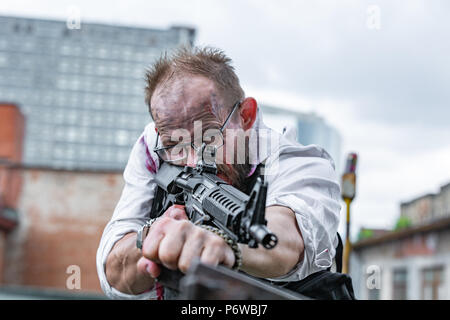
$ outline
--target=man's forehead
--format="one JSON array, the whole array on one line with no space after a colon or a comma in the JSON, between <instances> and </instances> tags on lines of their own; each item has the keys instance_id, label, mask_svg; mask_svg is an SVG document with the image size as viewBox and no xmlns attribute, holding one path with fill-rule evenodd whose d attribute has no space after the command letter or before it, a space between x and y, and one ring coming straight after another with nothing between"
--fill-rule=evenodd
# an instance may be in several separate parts
<instances>
[{"instance_id":1,"label":"man's forehead","mask_svg":"<svg viewBox=\"0 0 450 320\"><path fill-rule=\"evenodd\" d=\"M219 98L216 87L212 80L199 76L187 76L183 77L178 77L156 88L151 100L152 110L158 130L171 129L178 127L184 127L187 129L193 125L193 121L197 120L210 121L217 121L217 109L222 103Z\"/></svg>"},{"instance_id":2,"label":"man's forehead","mask_svg":"<svg viewBox=\"0 0 450 320\"><path fill-rule=\"evenodd\" d=\"M167 81L157 86L151 100L152 109L153 108L158 111L162 111L166 109L177 108L179 112L183 112L192 107L197 107L202 102L210 100L212 96L217 95L217 91L213 81L204 77L196 76L178 76L172 80Z\"/></svg>"}]
</instances>

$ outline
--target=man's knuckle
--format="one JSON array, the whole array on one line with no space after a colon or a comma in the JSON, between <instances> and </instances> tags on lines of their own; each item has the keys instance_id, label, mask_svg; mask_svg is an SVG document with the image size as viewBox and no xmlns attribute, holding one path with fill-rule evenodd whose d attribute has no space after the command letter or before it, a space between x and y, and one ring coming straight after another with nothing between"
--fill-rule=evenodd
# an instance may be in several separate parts
<instances>
[{"instance_id":1,"label":"man's knuckle","mask_svg":"<svg viewBox=\"0 0 450 320\"><path fill-rule=\"evenodd\" d=\"M172 234L181 235L183 236L189 232L190 225L190 222L187 222L177 221L169 226L166 230Z\"/></svg>"},{"instance_id":2,"label":"man's knuckle","mask_svg":"<svg viewBox=\"0 0 450 320\"><path fill-rule=\"evenodd\" d=\"M155 223L157 225L164 226L170 223L172 219L170 217L162 216L164 217L160 217Z\"/></svg>"},{"instance_id":3,"label":"man's knuckle","mask_svg":"<svg viewBox=\"0 0 450 320\"><path fill-rule=\"evenodd\" d=\"M150 247L144 245L142 249L142 255L147 258L149 259L153 259L156 258L156 254L155 254L154 250L150 249Z\"/></svg>"},{"instance_id":4,"label":"man's knuckle","mask_svg":"<svg viewBox=\"0 0 450 320\"><path fill-rule=\"evenodd\" d=\"M159 258L161 261L162 262L169 264L173 264L176 262L176 258L177 258L175 254L174 253L167 250L165 250L159 253Z\"/></svg>"},{"instance_id":5,"label":"man's knuckle","mask_svg":"<svg viewBox=\"0 0 450 320\"><path fill-rule=\"evenodd\" d=\"M151 226L150 228L149 235L150 237L150 234L154 234L158 233L163 232L163 231L168 223L168 220L165 218L160 218L154 222Z\"/></svg>"},{"instance_id":6,"label":"man's knuckle","mask_svg":"<svg viewBox=\"0 0 450 320\"><path fill-rule=\"evenodd\" d=\"M179 262L178 266L179 270L183 272L184 273L186 273L190 266L189 262L187 261L183 261L185 262Z\"/></svg>"},{"instance_id":7,"label":"man's knuckle","mask_svg":"<svg viewBox=\"0 0 450 320\"><path fill-rule=\"evenodd\" d=\"M186 220L179 220L177 224L179 227L179 231L183 231L188 230L192 227L192 223L190 221Z\"/></svg>"},{"instance_id":8,"label":"man's knuckle","mask_svg":"<svg viewBox=\"0 0 450 320\"><path fill-rule=\"evenodd\" d=\"M225 246L225 243L223 239L218 236L212 236L209 238L208 245L209 245L217 249L219 249Z\"/></svg>"},{"instance_id":9,"label":"man's knuckle","mask_svg":"<svg viewBox=\"0 0 450 320\"><path fill-rule=\"evenodd\" d=\"M218 263L218 258L213 255L208 255L206 256L202 256L201 261L203 263L211 265L217 265Z\"/></svg>"},{"instance_id":10,"label":"man's knuckle","mask_svg":"<svg viewBox=\"0 0 450 320\"><path fill-rule=\"evenodd\" d=\"M201 240L205 238L205 230L199 227L197 227L193 229L191 235L192 233L192 238L196 240Z\"/></svg>"}]
</instances>

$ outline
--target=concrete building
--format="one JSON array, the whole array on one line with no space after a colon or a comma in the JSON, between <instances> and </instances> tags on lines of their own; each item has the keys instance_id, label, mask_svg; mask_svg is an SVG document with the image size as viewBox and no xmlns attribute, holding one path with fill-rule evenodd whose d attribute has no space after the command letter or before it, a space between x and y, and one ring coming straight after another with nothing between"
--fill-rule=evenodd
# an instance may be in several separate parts
<instances>
[{"instance_id":1,"label":"concrete building","mask_svg":"<svg viewBox=\"0 0 450 320\"><path fill-rule=\"evenodd\" d=\"M192 44L195 36L195 29L183 27L173 27L165 30L96 24L81 22L80 29L70 29L65 21L59 21L0 16L0 101L18 104L27 120L25 135L23 163L27 165L67 169L123 169L132 146L150 119L144 100L144 71L162 52L171 50L179 45Z\"/></svg>"},{"instance_id":2,"label":"concrete building","mask_svg":"<svg viewBox=\"0 0 450 320\"><path fill-rule=\"evenodd\" d=\"M266 105L261 105L264 122L270 127L280 132L281 132L286 125L295 128L297 131L297 141L303 145L314 144L321 146L331 155L335 163L336 170L339 174L343 169L341 166L341 137L337 130L326 122L323 118L313 113L307 113L279 108Z\"/></svg>"},{"instance_id":3,"label":"concrete building","mask_svg":"<svg viewBox=\"0 0 450 320\"><path fill-rule=\"evenodd\" d=\"M428 194L401 204L401 216L410 218L411 225L398 231L384 232L378 235L361 240L354 244L351 259L351 273L354 283L356 296L360 299L450 299L450 223L449 188L450 184L443 185L438 194Z\"/></svg>"},{"instance_id":4,"label":"concrete building","mask_svg":"<svg viewBox=\"0 0 450 320\"><path fill-rule=\"evenodd\" d=\"M450 182L440 187L440 191L436 194L430 193L411 200L407 202L402 202L400 207L401 211L401 216L408 218L412 225L421 225L445 217L450 216Z\"/></svg>"}]
</instances>

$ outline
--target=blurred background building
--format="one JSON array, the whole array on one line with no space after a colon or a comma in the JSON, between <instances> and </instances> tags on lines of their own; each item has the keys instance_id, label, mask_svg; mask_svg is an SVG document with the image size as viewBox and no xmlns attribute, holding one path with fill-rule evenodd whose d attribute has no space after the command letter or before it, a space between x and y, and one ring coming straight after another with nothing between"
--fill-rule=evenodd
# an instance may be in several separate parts
<instances>
[{"instance_id":1,"label":"blurred background building","mask_svg":"<svg viewBox=\"0 0 450 320\"><path fill-rule=\"evenodd\" d=\"M184 44L192 44L195 36L195 29L183 27L175 27L163 30L83 23L79 29L69 29L65 21L56 21L0 16L0 99L19 104L26 120L23 162L27 165L50 166L54 168L121 169L126 164L131 146L136 140L150 119L144 100L144 83L145 68L163 52Z\"/></svg>"},{"instance_id":2,"label":"blurred background building","mask_svg":"<svg viewBox=\"0 0 450 320\"><path fill-rule=\"evenodd\" d=\"M450 183L441 186L439 193L433 194L427 194L400 204L401 213L394 230L379 230L363 229L360 233L360 240L353 245L353 250L351 271L357 296L361 299L450 299ZM379 283L374 287L375 282Z\"/></svg>"},{"instance_id":3,"label":"blurred background building","mask_svg":"<svg viewBox=\"0 0 450 320\"><path fill-rule=\"evenodd\" d=\"M195 30L188 27L173 27L163 30L83 23L80 29L69 29L66 22L47 20L0 16L0 298L103 298L97 276L95 255L104 227L110 219L123 187L122 173L132 146L150 119L144 100L144 70L162 53L182 45L194 43ZM317 144L325 148L335 160L337 170L340 157L340 139L338 133L319 116L286 110L262 105L265 122L280 132L287 124L297 128L297 140L303 144ZM68 283L73 265L80 269L80 286L75 288Z\"/></svg>"},{"instance_id":4,"label":"blurred background building","mask_svg":"<svg viewBox=\"0 0 450 320\"><path fill-rule=\"evenodd\" d=\"M265 124L281 133L285 127L291 127L296 129L297 133L297 141L304 145L315 144L325 149L331 156L335 163L335 168L338 173L342 172L341 163L341 138L339 132L333 127L327 123L325 119L314 113L308 113L280 108L278 107L266 105L261 105L261 109L263 113L263 119Z\"/></svg>"}]
</instances>

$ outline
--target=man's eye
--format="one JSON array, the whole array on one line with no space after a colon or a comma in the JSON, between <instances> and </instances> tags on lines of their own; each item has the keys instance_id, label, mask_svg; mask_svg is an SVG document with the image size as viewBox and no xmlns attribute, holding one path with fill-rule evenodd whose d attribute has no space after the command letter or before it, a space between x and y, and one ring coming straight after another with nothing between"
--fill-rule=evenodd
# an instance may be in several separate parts
<instances>
[{"instance_id":1,"label":"man's eye","mask_svg":"<svg viewBox=\"0 0 450 320\"><path fill-rule=\"evenodd\" d=\"M178 145L179 143L180 142L169 140L165 141L162 141L162 146L166 148L172 148Z\"/></svg>"},{"instance_id":2,"label":"man's eye","mask_svg":"<svg viewBox=\"0 0 450 320\"><path fill-rule=\"evenodd\" d=\"M173 147L175 148L170 149L170 152L172 159L178 159L186 157L187 154L186 153L185 147L177 146Z\"/></svg>"}]
</instances>

